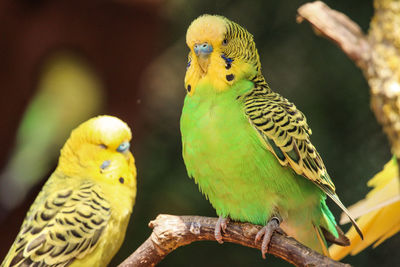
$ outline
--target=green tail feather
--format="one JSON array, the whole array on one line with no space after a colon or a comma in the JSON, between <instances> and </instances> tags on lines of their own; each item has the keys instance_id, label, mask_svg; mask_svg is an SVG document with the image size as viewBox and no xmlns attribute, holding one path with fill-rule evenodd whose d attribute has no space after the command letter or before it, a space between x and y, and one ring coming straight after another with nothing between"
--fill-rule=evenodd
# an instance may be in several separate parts
<instances>
[{"instance_id":1,"label":"green tail feather","mask_svg":"<svg viewBox=\"0 0 400 267\"><path fill-rule=\"evenodd\" d=\"M350 243L349 239L347 238L343 232L338 226L333 215L327 206L324 200L322 200L321 203L321 209L323 216L321 217L320 226L320 232L322 232L325 240L329 241L335 244L337 244L343 246L348 246Z\"/></svg>"},{"instance_id":2,"label":"green tail feather","mask_svg":"<svg viewBox=\"0 0 400 267\"><path fill-rule=\"evenodd\" d=\"M320 224L323 227L331 233L336 238L340 237L339 236L339 234L336 229L337 224L333 215L327 206L324 199L321 202L322 215L323 214Z\"/></svg>"}]
</instances>

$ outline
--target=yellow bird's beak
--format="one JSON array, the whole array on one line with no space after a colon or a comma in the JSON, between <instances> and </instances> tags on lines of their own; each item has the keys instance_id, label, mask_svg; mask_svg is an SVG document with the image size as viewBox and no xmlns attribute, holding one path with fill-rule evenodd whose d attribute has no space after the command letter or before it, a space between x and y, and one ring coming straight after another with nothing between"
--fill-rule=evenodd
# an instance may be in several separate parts
<instances>
[{"instance_id":1,"label":"yellow bird's beak","mask_svg":"<svg viewBox=\"0 0 400 267\"><path fill-rule=\"evenodd\" d=\"M197 61L198 61L200 67L204 73L206 73L208 68L210 58L209 57L213 50L213 49L212 45L205 42L206 43L196 44L194 45L193 49L197 57Z\"/></svg>"}]
</instances>

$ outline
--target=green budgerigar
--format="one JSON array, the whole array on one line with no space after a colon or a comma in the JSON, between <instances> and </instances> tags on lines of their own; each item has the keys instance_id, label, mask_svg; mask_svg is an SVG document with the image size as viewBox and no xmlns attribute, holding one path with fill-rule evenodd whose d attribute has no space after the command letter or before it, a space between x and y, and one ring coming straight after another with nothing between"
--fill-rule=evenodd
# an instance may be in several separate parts
<instances>
[{"instance_id":1,"label":"green budgerigar","mask_svg":"<svg viewBox=\"0 0 400 267\"><path fill-rule=\"evenodd\" d=\"M305 116L289 101L271 90L263 77L258 53L252 35L241 26L221 16L203 15L192 22L187 32L186 41L190 50L185 81L185 87L187 91L181 118L181 128L183 148L183 156L189 176L193 177L220 217L215 230L215 238L222 244L222 233L226 227L229 219L257 224L264 226L256 236L256 241L262 239L262 255L265 256L272 233L280 226L286 233L316 251L328 255L326 240L341 245L348 245L349 241L337 225L334 217L325 202L327 194L348 215L362 237L361 231L335 193L335 187L327 172L321 157L310 141L311 130L307 124Z\"/></svg>"}]
</instances>

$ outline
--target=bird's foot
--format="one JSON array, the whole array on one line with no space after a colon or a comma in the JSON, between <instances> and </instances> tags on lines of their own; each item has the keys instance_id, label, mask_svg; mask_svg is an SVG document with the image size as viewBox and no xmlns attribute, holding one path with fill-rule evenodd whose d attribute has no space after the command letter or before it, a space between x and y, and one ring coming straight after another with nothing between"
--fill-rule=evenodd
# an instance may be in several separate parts
<instances>
[{"instance_id":1,"label":"bird's foot","mask_svg":"<svg viewBox=\"0 0 400 267\"><path fill-rule=\"evenodd\" d=\"M225 218L221 216L220 215L216 224L215 230L214 232L215 238L218 242L218 243L222 244L223 243L222 236L222 232L226 233L227 224L229 223L229 218Z\"/></svg>"},{"instance_id":2,"label":"bird's foot","mask_svg":"<svg viewBox=\"0 0 400 267\"><path fill-rule=\"evenodd\" d=\"M262 243L261 248L262 256L265 260L265 254L266 254L268 250L268 246L271 240L272 234L278 229L281 222L281 220L277 217L273 217L268 221L267 225L262 228L257 234L255 238L255 243L256 243L262 239Z\"/></svg>"}]
</instances>

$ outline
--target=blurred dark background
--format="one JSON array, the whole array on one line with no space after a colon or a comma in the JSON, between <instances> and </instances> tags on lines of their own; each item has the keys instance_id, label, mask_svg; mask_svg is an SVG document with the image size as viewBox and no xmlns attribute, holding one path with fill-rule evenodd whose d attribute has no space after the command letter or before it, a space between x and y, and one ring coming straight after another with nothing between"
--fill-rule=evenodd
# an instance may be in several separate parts
<instances>
[{"instance_id":1,"label":"blurred dark background","mask_svg":"<svg viewBox=\"0 0 400 267\"><path fill-rule=\"evenodd\" d=\"M0 169L0 200L0 260L4 257L15 237L27 210L47 177L55 169L58 152L71 130L84 120L96 114L108 114L120 117L132 127L134 136L132 145L138 170L138 195L124 244L110 266L117 265L142 243L152 233L146 224L160 213L215 216L215 212L187 175L181 156L179 118L185 93L183 83L188 49L185 43L186 30L191 21L203 13L224 15L245 27L254 35L261 58L264 73L271 87L295 103L306 115L313 132L312 141L319 151L337 187L337 191L345 205L353 204L369 192L366 183L391 157L388 143L369 107L369 88L359 69L333 44L315 35L307 23L296 24L296 9L306 1L280 0L262 1L166 0L60 1L1 0L0 5L0 113ZM285 262L270 255L264 261L259 251L227 243L220 245L215 242L200 242L175 250L159 266L290 266ZM349 256L343 260L356 266L400 266L400 261L397 255L400 239L397 235L375 249L370 248L356 256ZM372 1L331 0L324 3L352 17L366 32L373 13ZM329 202L332 211L338 219L341 211Z\"/></svg>"}]
</instances>

